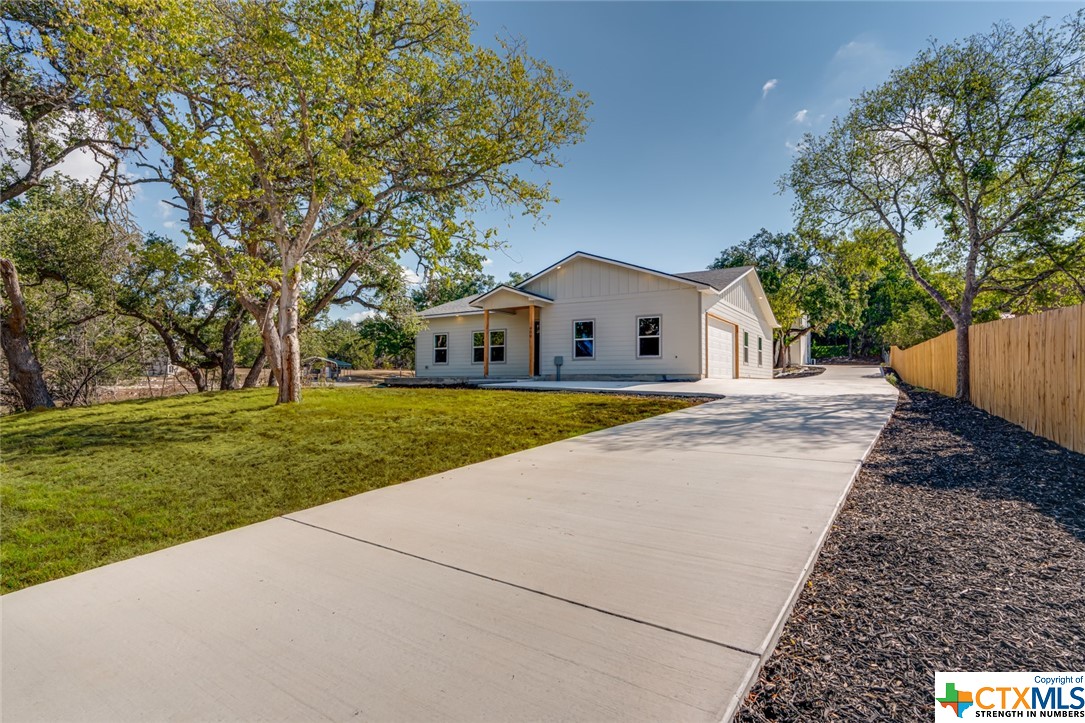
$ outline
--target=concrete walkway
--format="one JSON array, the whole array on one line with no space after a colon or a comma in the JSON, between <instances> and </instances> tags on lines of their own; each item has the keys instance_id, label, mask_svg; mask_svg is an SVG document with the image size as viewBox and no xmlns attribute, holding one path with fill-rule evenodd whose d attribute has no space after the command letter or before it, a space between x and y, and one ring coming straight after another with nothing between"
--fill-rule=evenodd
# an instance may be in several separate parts
<instances>
[{"instance_id":1,"label":"concrete walkway","mask_svg":"<svg viewBox=\"0 0 1085 723\"><path fill-rule=\"evenodd\" d=\"M896 393L873 368L843 367L809 379L734 384L728 399L553 444L347 499L3 596L2 714L5 721L38 720L621 720L719 720L730 718L774 642L856 470L895 405Z\"/></svg>"}]
</instances>

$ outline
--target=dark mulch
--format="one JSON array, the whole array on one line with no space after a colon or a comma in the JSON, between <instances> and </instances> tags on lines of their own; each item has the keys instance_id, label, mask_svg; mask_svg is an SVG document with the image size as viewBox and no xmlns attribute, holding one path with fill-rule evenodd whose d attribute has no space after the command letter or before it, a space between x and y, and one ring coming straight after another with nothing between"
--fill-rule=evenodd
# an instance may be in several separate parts
<instances>
[{"instance_id":1,"label":"dark mulch","mask_svg":"<svg viewBox=\"0 0 1085 723\"><path fill-rule=\"evenodd\" d=\"M860 473L777 646L735 720L931 720L935 671L1079 671L1085 669L1085 458L989 414L937 394L905 388L897 410Z\"/></svg>"}]
</instances>

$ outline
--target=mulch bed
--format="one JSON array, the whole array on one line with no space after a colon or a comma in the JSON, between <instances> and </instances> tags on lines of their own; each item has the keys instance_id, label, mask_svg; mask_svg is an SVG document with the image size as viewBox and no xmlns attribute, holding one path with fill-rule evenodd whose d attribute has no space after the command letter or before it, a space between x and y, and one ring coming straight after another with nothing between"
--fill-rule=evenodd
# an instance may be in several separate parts
<instances>
[{"instance_id":1,"label":"mulch bed","mask_svg":"<svg viewBox=\"0 0 1085 723\"><path fill-rule=\"evenodd\" d=\"M784 370L774 376L775 379L793 379L804 378L818 375L825 372L825 368L817 366L792 367Z\"/></svg>"},{"instance_id":2,"label":"mulch bed","mask_svg":"<svg viewBox=\"0 0 1085 723\"><path fill-rule=\"evenodd\" d=\"M931 720L935 671L1085 671L1085 458L996 417L947 397L904 387L897 410L862 469L778 643L736 720Z\"/></svg>"}]
</instances>

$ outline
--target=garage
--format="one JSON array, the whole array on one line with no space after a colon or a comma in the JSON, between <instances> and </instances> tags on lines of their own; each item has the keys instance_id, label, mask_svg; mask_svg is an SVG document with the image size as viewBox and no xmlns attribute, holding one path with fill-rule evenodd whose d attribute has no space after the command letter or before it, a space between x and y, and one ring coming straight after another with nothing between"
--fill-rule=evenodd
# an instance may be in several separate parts
<instances>
[{"instance_id":1,"label":"garage","mask_svg":"<svg viewBox=\"0 0 1085 723\"><path fill-rule=\"evenodd\" d=\"M735 377L735 341L734 334L735 328L733 324L708 315L707 320L707 377L712 378L720 378L729 379Z\"/></svg>"}]
</instances>

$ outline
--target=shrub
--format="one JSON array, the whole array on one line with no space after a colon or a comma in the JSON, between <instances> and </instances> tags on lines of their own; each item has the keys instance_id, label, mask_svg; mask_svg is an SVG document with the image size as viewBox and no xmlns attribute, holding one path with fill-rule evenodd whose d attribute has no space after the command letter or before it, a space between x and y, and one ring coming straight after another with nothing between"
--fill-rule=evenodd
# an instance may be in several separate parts
<instances>
[{"instance_id":1,"label":"shrub","mask_svg":"<svg viewBox=\"0 0 1085 723\"><path fill-rule=\"evenodd\" d=\"M825 345L811 344L811 356L815 359L821 359L845 356L847 353L847 344L833 345Z\"/></svg>"}]
</instances>

